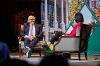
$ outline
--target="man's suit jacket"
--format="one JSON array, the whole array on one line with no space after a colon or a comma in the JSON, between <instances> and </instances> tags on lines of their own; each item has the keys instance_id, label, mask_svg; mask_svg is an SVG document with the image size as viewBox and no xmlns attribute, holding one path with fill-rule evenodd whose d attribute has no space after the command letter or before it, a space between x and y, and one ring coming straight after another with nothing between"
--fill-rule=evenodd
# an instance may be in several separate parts
<instances>
[{"instance_id":1,"label":"man's suit jacket","mask_svg":"<svg viewBox=\"0 0 100 66\"><path fill-rule=\"evenodd\" d=\"M35 34L36 38L41 39L43 36L42 29L41 25L37 24L35 24ZM24 36L29 34L29 30L30 24L28 23L24 23L24 27L22 33L23 38Z\"/></svg>"}]
</instances>

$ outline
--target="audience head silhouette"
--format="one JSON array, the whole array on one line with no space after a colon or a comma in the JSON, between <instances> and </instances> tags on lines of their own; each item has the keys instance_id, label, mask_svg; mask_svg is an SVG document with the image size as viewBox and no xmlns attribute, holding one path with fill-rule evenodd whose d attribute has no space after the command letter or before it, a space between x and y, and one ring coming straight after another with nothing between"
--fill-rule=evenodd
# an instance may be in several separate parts
<instances>
[{"instance_id":1,"label":"audience head silhouette","mask_svg":"<svg viewBox=\"0 0 100 66\"><path fill-rule=\"evenodd\" d=\"M5 61L9 59L9 49L7 45L5 44L7 43L1 42L0 43L0 62Z\"/></svg>"},{"instance_id":2,"label":"audience head silhouette","mask_svg":"<svg viewBox=\"0 0 100 66\"><path fill-rule=\"evenodd\" d=\"M67 58L63 57L65 56L54 54L50 54L52 55L49 55L43 58L40 63L39 66L50 66L48 65L55 66L69 66Z\"/></svg>"},{"instance_id":3,"label":"audience head silhouette","mask_svg":"<svg viewBox=\"0 0 100 66\"><path fill-rule=\"evenodd\" d=\"M0 66L15 66L13 65L17 66L21 66L19 65L24 66L36 66L34 64L30 64L26 61L13 58L10 58L9 60L1 63Z\"/></svg>"},{"instance_id":4,"label":"audience head silhouette","mask_svg":"<svg viewBox=\"0 0 100 66\"><path fill-rule=\"evenodd\" d=\"M14 66L14 65L18 66L22 65L23 66L35 66L30 64L28 62L26 61L25 61L17 59L12 58L9 56L9 52L10 52L8 47L6 43L4 42L0 42L0 66Z\"/></svg>"}]
</instances>

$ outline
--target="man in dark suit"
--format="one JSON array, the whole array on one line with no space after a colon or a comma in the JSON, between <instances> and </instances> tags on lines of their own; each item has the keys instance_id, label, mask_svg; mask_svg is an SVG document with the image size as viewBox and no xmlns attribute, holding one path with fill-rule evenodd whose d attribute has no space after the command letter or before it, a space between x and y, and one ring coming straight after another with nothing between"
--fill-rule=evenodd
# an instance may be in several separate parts
<instances>
[{"instance_id":1,"label":"man in dark suit","mask_svg":"<svg viewBox=\"0 0 100 66\"><path fill-rule=\"evenodd\" d=\"M24 42L25 46L28 50L27 49L26 55L29 56L29 52L31 51L31 47L32 49L37 43L40 39L42 35L42 29L41 25L36 24L35 21L36 17L34 15L30 15L28 18L27 24L26 22L24 25L24 29L23 27L22 35L24 38Z\"/></svg>"}]
</instances>

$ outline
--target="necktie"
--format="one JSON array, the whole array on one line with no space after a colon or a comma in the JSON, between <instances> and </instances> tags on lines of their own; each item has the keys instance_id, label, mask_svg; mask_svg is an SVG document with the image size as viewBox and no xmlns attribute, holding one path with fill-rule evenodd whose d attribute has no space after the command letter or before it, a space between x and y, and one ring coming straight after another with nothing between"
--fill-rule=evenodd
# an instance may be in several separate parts
<instances>
[{"instance_id":1,"label":"necktie","mask_svg":"<svg viewBox=\"0 0 100 66\"><path fill-rule=\"evenodd\" d=\"M33 27L31 23L30 28L30 36L32 36Z\"/></svg>"}]
</instances>

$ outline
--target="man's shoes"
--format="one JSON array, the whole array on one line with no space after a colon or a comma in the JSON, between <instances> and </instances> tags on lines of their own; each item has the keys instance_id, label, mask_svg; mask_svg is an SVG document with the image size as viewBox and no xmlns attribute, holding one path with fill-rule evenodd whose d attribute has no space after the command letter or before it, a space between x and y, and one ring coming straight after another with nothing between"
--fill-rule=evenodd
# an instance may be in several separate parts
<instances>
[{"instance_id":1,"label":"man's shoes","mask_svg":"<svg viewBox=\"0 0 100 66\"><path fill-rule=\"evenodd\" d=\"M26 53L26 55L29 59L31 56L31 51L30 51Z\"/></svg>"},{"instance_id":2,"label":"man's shoes","mask_svg":"<svg viewBox=\"0 0 100 66\"><path fill-rule=\"evenodd\" d=\"M29 58L31 55L31 49L29 47L25 47L27 48L26 56Z\"/></svg>"}]
</instances>

